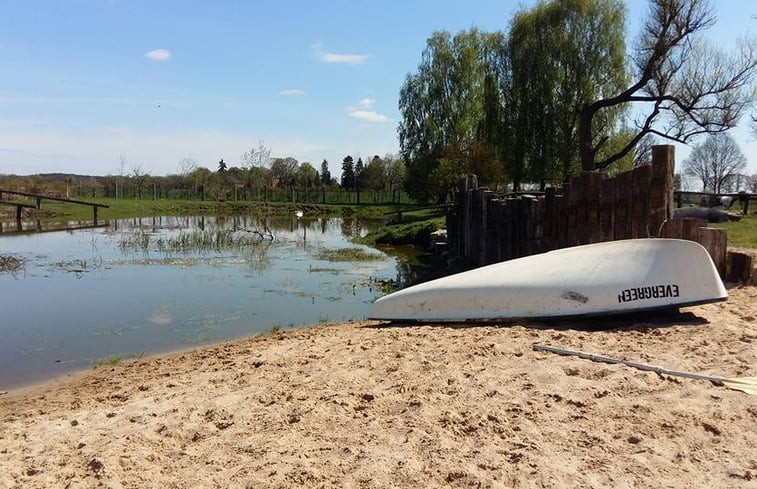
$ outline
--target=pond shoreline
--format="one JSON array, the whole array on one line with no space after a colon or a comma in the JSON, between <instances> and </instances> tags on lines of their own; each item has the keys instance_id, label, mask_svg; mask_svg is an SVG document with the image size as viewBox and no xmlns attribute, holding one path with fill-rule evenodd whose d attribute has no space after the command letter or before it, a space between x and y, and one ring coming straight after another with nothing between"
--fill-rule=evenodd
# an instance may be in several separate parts
<instances>
[{"instance_id":1,"label":"pond shoreline","mask_svg":"<svg viewBox=\"0 0 757 489\"><path fill-rule=\"evenodd\" d=\"M350 239L382 226L383 222L340 218L294 218L258 220L248 216L210 217L165 216L112 221L107 228L31 235L0 236L8 267L0 275L0 307L4 312L0 327L0 390L98 363L212 343L277 329L305 326L316 322L331 323L364 318L372 301L380 295L384 286L409 276L409 267L394 258L363 245L351 243ZM39 296L33 307L17 307Z\"/></svg>"},{"instance_id":2,"label":"pond shoreline","mask_svg":"<svg viewBox=\"0 0 757 489\"><path fill-rule=\"evenodd\" d=\"M94 486L130 487L178 485L307 487L336 486L396 487L497 486L517 487L596 486L665 487L679 486L748 487L757 475L757 458L751 433L757 414L750 396L705 383L531 350L536 342L719 376L756 376L757 287L731 288L728 302L688 308L674 320L617 324L611 329L588 329L582 320L560 324L393 325L372 322L338 324L275 332L175 353L135 359L58 382L0 396L0 487Z\"/></svg>"}]
</instances>

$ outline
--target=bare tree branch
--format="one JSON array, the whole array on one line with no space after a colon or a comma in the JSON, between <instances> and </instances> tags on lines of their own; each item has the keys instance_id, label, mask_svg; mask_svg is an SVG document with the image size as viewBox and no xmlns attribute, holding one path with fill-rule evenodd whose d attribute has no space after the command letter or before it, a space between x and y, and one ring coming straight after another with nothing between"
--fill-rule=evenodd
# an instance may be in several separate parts
<instances>
[{"instance_id":1,"label":"bare tree branch","mask_svg":"<svg viewBox=\"0 0 757 489\"><path fill-rule=\"evenodd\" d=\"M754 103L756 96L752 83L757 73L757 41L748 38L742 41L737 52L731 55L698 39L698 34L715 23L714 13L708 0L651 0L651 9L636 46L636 52L632 60L637 72L636 81L620 93L585 105L581 111L579 124L581 161L584 170L602 169L626 155L645 135L652 134L668 140L687 143L698 135L724 132L735 126L743 113ZM605 136L593 134L592 119L602 110L622 105L652 103L643 122L636 121L637 134L619 152L600 161L594 161Z\"/></svg>"}]
</instances>

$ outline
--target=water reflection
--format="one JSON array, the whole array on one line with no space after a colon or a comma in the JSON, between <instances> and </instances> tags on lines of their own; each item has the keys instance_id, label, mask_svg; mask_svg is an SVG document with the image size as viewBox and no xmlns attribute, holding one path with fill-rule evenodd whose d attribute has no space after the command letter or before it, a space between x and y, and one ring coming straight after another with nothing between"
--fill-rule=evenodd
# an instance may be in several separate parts
<instances>
[{"instance_id":1,"label":"water reflection","mask_svg":"<svg viewBox=\"0 0 757 489\"><path fill-rule=\"evenodd\" d=\"M37 234L3 234L0 238L0 255L10 256L24 264L14 273L0 273L0 339L0 389L59 374L75 368L87 368L97 359L115 355L123 357L168 350L268 331L275 327L290 327L365 318L372 301L381 294L381 283L398 278L397 260L364 247L369 254L367 261L347 262L322 259L322 251L358 247L347 240L383 224L352 219L310 219L306 218L258 219L247 216L209 217L166 216L112 221L100 228Z\"/></svg>"}]
</instances>

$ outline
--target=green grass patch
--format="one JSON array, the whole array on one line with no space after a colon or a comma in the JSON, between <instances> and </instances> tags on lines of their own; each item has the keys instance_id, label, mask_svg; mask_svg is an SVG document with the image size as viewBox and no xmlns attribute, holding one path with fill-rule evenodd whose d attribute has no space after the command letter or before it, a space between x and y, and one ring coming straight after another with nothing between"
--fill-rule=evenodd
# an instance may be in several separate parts
<instances>
[{"instance_id":1,"label":"green grass patch","mask_svg":"<svg viewBox=\"0 0 757 489\"><path fill-rule=\"evenodd\" d=\"M744 216L741 220L719 223L711 223L710 226L720 228L726 229L728 234L728 245L740 247L757 249L757 216L754 215Z\"/></svg>"},{"instance_id":2,"label":"green grass patch","mask_svg":"<svg viewBox=\"0 0 757 489\"><path fill-rule=\"evenodd\" d=\"M376 232L370 233L364 237L356 239L355 241L362 244L371 245L392 245L397 246L406 245L419 246L425 248L429 247L431 239L431 233L443 227L445 223L444 218L431 218L433 219L424 220L408 223L389 225Z\"/></svg>"},{"instance_id":3,"label":"green grass patch","mask_svg":"<svg viewBox=\"0 0 757 489\"><path fill-rule=\"evenodd\" d=\"M97 359L93 361L94 368L104 367L109 366L115 366L121 363L123 359L120 355L112 355Z\"/></svg>"},{"instance_id":4,"label":"green grass patch","mask_svg":"<svg viewBox=\"0 0 757 489\"><path fill-rule=\"evenodd\" d=\"M333 262L352 262L375 261L381 260L382 256L379 254L369 252L361 248L355 247L350 248L332 249L324 249L320 250L317 256L318 259Z\"/></svg>"},{"instance_id":5,"label":"green grass patch","mask_svg":"<svg viewBox=\"0 0 757 489\"><path fill-rule=\"evenodd\" d=\"M355 242L371 246L385 245L394 246L418 246L424 248L429 248L431 239L431 233L445 226L445 209L435 208L434 209L404 210L399 214L395 213L392 221L378 231L370 233L364 237L356 238Z\"/></svg>"}]
</instances>

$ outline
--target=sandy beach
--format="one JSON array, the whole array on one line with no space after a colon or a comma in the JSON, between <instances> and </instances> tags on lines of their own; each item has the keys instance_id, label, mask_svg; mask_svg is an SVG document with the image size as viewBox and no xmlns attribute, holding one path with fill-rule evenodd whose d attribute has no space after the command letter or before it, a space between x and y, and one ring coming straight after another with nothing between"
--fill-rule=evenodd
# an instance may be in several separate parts
<instances>
[{"instance_id":1,"label":"sandy beach","mask_svg":"<svg viewBox=\"0 0 757 489\"><path fill-rule=\"evenodd\" d=\"M724 377L757 376L757 287L731 288L728 302L683 309L680 315L650 320L578 321L560 323L402 326L373 323L331 325L273 333L175 354L134 360L111 367L101 367L72 378L0 395L0 488L155 487L399 487L757 487L757 397L698 381L532 350L534 342Z\"/></svg>"}]
</instances>

